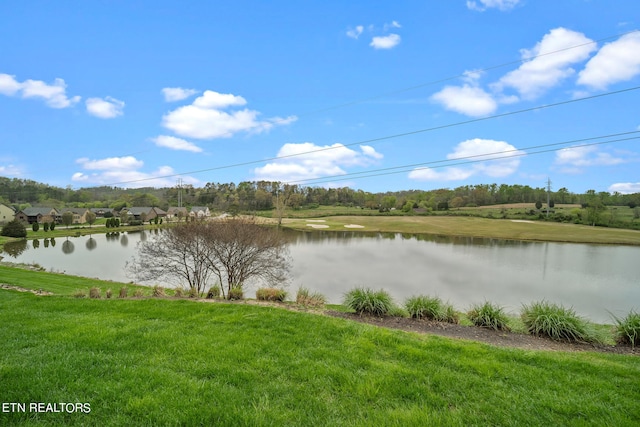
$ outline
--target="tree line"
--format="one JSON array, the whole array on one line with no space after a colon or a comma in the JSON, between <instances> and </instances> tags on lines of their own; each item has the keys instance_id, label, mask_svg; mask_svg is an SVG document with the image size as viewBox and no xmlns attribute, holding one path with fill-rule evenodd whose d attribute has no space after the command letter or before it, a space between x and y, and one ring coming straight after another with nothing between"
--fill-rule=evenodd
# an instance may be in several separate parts
<instances>
[{"instance_id":1,"label":"tree line","mask_svg":"<svg viewBox=\"0 0 640 427\"><path fill-rule=\"evenodd\" d=\"M401 209L408 206L433 210L498 204L546 202L548 196L546 187L532 187L527 185L491 184L465 185L451 189L413 190L373 193L347 187L333 188L301 186L269 181L245 181L238 183L207 183L202 188L190 185L160 188L153 187L130 189L106 186L76 189L56 187L30 180L0 177L0 203L13 206L17 210L32 206L95 208L108 207L119 211L122 207L143 206L156 206L166 210L169 206L178 206L179 201L185 206L207 206L215 210L236 212L252 212L275 209L279 203L290 209L311 208L321 206L351 206L372 209ZM640 206L640 193L629 194L589 191L582 193L574 193L563 187L550 192L549 199L557 204L590 204L595 198L604 206Z\"/></svg>"}]
</instances>

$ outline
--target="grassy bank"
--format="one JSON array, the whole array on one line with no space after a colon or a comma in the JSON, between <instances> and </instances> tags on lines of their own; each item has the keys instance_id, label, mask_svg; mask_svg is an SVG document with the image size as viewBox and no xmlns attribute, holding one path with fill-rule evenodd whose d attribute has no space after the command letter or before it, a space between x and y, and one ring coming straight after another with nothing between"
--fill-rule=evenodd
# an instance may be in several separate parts
<instances>
[{"instance_id":1,"label":"grassy bank","mask_svg":"<svg viewBox=\"0 0 640 427\"><path fill-rule=\"evenodd\" d=\"M640 231L548 222L525 222L510 220L468 217L420 216L333 216L320 218L318 222L311 222L307 219L283 219L283 226L299 230L311 230L312 226L323 225L329 226L323 230L336 231L347 231L392 232L414 234L427 234L449 236L492 238L516 240L609 244L640 245ZM359 225L363 228L348 228L347 225Z\"/></svg>"},{"instance_id":2,"label":"grassy bank","mask_svg":"<svg viewBox=\"0 0 640 427\"><path fill-rule=\"evenodd\" d=\"M0 400L4 402L89 402L91 413L0 413L0 424L21 425L521 425L634 425L640 423L640 382L640 358L634 356L530 351L496 348L481 344L382 329L345 320L273 308L169 299L78 299L68 296L79 287L106 286L98 281L1 267L0 282L53 291L64 295L46 297L0 289L0 343ZM34 283L36 275L42 277L41 283Z\"/></svg>"}]
</instances>

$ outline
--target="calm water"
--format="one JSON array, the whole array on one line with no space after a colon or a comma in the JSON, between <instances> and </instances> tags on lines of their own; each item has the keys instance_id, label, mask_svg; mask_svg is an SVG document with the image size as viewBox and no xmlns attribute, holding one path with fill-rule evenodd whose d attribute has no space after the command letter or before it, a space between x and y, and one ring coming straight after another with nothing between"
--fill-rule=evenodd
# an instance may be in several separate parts
<instances>
[{"instance_id":1,"label":"calm water","mask_svg":"<svg viewBox=\"0 0 640 427\"><path fill-rule=\"evenodd\" d=\"M622 317L632 309L640 310L640 247L523 242L488 239L421 237L389 233L379 234L308 232L304 233L287 233L291 243L289 247L293 263L290 295L294 295L299 285L323 293L333 303L340 303L344 293L357 285L388 290L400 304L406 297L418 294L437 295L461 310L486 300L505 306L509 311L518 312L522 304L543 299L575 308L579 314L601 322L610 321L609 311ZM39 264L48 270L89 277L128 282L135 279L127 274L124 264L132 259L139 241L153 238L152 231L107 236L103 234L50 241L31 241L5 248L4 261Z\"/></svg>"}]
</instances>

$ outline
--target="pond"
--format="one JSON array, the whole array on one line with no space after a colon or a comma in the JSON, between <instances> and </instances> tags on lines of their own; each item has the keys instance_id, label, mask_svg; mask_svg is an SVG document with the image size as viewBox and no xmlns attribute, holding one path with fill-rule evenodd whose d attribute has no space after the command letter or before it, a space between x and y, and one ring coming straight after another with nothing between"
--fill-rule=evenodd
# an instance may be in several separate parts
<instances>
[{"instance_id":1,"label":"pond","mask_svg":"<svg viewBox=\"0 0 640 427\"><path fill-rule=\"evenodd\" d=\"M314 232L287 232L290 252L293 263L289 293L293 297L300 285L324 294L331 303L340 303L345 292L357 286L387 290L399 304L410 296L419 294L437 296L451 303L457 310L467 310L471 304L488 301L500 304L510 312L517 313L523 304L544 300L574 308L578 314L599 322L611 322L610 312L622 317L632 310L640 310L640 267L636 264L640 259L640 247L526 242L486 239L404 235L395 233ZM88 277L127 282L135 280L126 273L125 265L134 256L138 241L152 238L155 231L139 232L27 241L5 246L4 261L39 264L47 270Z\"/></svg>"}]
</instances>

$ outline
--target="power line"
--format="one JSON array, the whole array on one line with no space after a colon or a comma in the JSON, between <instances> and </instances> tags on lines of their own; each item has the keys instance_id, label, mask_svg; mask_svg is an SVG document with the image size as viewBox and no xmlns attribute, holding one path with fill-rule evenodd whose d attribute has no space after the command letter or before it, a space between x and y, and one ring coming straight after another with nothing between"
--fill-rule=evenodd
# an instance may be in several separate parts
<instances>
[{"instance_id":1,"label":"power line","mask_svg":"<svg viewBox=\"0 0 640 427\"><path fill-rule=\"evenodd\" d=\"M572 144L600 139L636 134L640 133L640 130L638 130L586 138L577 139L555 143L545 144L502 151L459 157L452 159L440 160L390 167L351 173L329 176L291 181L285 183L292 184L308 182L316 183L317 180L323 180L320 182L328 182L333 181L329 178L340 178L349 177L366 174L373 172L379 172L403 169L399 173L407 171L407 168L412 168L423 167L429 165L439 165L430 168L450 167L452 162L477 158L483 158L475 161L476 162L495 160L494 158L485 158L488 156L499 155L507 153L517 153L521 151ZM575 145L579 147L636 139L640 137L624 138L611 141L601 142L590 144ZM566 148L564 147L549 151L556 151ZM503 157L517 157L515 155ZM465 163L455 163L459 165Z\"/></svg>"},{"instance_id":2,"label":"power line","mask_svg":"<svg viewBox=\"0 0 640 427\"><path fill-rule=\"evenodd\" d=\"M418 167L420 168L398 170L390 172L377 173L355 177L345 177L345 175L339 175L340 178L336 179L325 179L325 177L314 180L313 184L316 184L328 182L343 181L354 179L370 178L373 177L403 173L418 170L435 169L468 164L488 161L512 158L557 151L564 149L565 148L555 148L551 149L543 150L532 152L515 153L510 155L477 160L471 160L462 162L452 163L430 167ZM628 138L590 143L577 145L569 148L579 148L600 145L629 140L640 139L640 135L639 137ZM366 173L375 172L375 169L374 171L363 172ZM487 156L483 154L482 157Z\"/></svg>"},{"instance_id":3,"label":"power line","mask_svg":"<svg viewBox=\"0 0 640 427\"><path fill-rule=\"evenodd\" d=\"M480 118L472 119L401 133L344 144L322 148L305 152L267 158L259 160L243 162L198 170L134 180L124 181L102 185L113 186L162 179L226 169L284 159L333 150L356 145L367 144L428 132L474 123L505 117L532 111L539 110L591 100L608 96L620 94L640 89L640 86L633 87L564 101L527 108Z\"/></svg>"}]
</instances>

